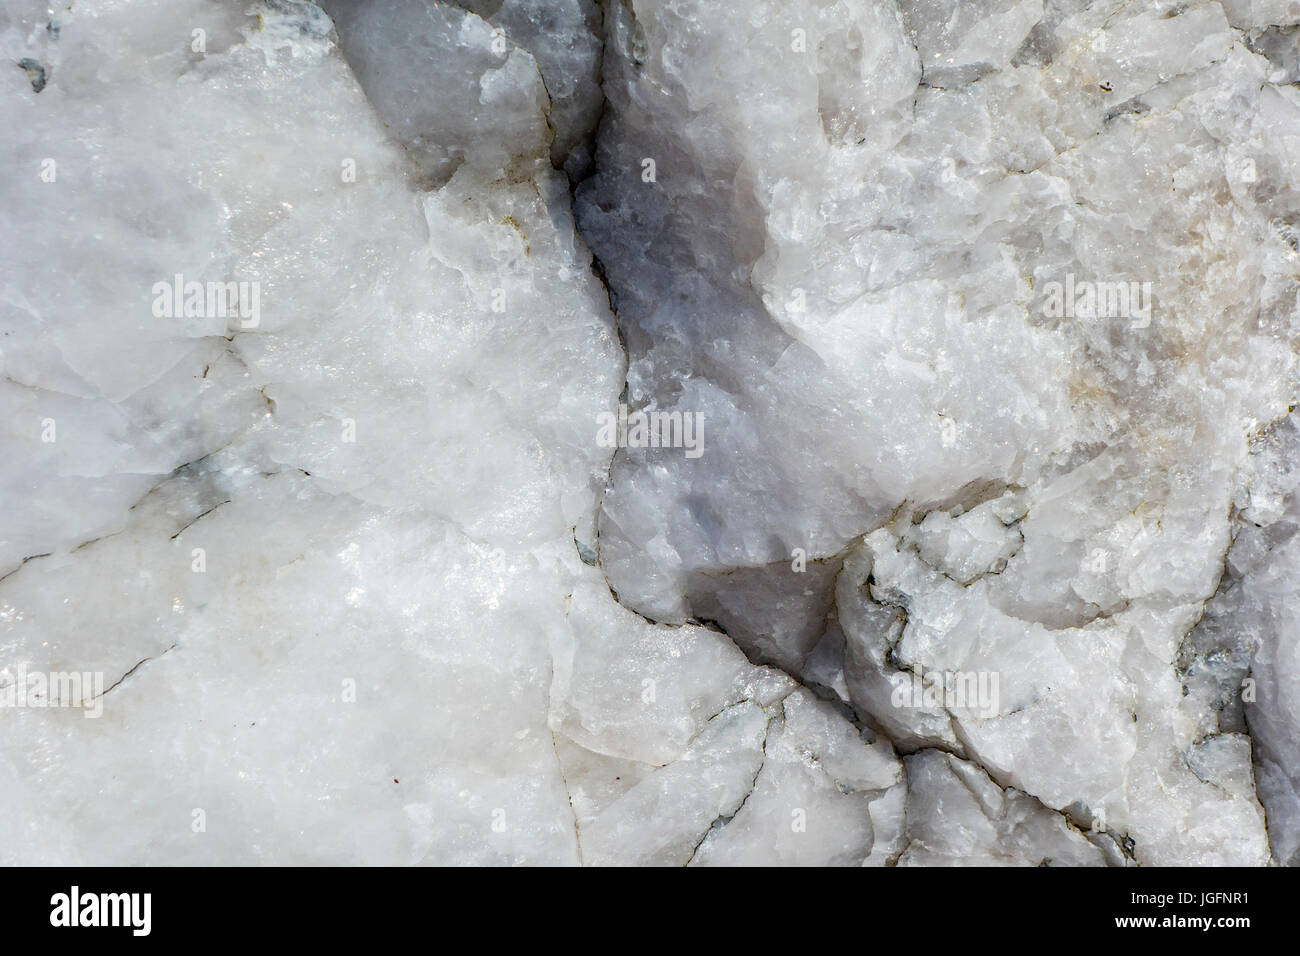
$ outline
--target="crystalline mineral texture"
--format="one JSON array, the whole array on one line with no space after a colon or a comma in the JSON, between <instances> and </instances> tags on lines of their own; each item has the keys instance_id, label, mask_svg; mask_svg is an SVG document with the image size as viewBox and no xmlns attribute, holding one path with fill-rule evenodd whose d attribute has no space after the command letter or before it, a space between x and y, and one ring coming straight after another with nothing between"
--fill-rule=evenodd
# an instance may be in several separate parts
<instances>
[{"instance_id":1,"label":"crystalline mineral texture","mask_svg":"<svg viewBox=\"0 0 1300 956\"><path fill-rule=\"evenodd\" d=\"M1114 0L462 0L77 0L0 0L0 169L0 671L0 862L33 864L1250 865L1300 862L1300 423L1294 420L1300 347L1300 4L1282 0L1131 5Z\"/></svg>"}]
</instances>

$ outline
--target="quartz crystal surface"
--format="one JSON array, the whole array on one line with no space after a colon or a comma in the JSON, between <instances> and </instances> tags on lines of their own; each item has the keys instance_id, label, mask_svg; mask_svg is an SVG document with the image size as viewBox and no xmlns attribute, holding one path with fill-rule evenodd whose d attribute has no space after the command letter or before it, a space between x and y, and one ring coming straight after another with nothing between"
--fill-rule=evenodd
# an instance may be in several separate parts
<instances>
[{"instance_id":1,"label":"quartz crystal surface","mask_svg":"<svg viewBox=\"0 0 1300 956\"><path fill-rule=\"evenodd\" d=\"M1242 865L1300 864L1300 421L1300 2L1028 0L0 0L0 217L0 862L13 864Z\"/></svg>"}]
</instances>

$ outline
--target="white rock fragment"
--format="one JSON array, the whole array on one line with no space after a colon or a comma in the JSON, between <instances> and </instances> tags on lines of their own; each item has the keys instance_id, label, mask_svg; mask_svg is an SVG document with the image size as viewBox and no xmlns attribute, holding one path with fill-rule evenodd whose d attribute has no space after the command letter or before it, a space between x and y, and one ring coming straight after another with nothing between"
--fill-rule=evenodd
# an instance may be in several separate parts
<instances>
[{"instance_id":1,"label":"white rock fragment","mask_svg":"<svg viewBox=\"0 0 1300 956\"><path fill-rule=\"evenodd\" d=\"M4 514L0 639L4 667L103 672L102 718L58 708L5 710L5 860L32 863L566 863L579 859L568 797L548 724L552 642L565 632L565 598L585 572L573 549L574 528L587 537L607 454L592 443L590 422L616 400L623 372L610 314L567 214L567 188L549 162L536 68L495 89L518 140L493 131L461 142L468 161L433 195L419 192L411 160L389 137L311 4L277 2L230 14L244 38L212 29L205 56L184 52L203 4L102 4L58 13L58 64L44 90L6 92L5 224L27 238L6 248ZM215 315L157 317L150 310L151 284L179 273L200 281L238 279L260 283L260 321L248 329ZM506 155L538 157L510 182L493 179ZM57 159L57 180L39 180L44 153ZM42 419L57 423L57 440L41 443Z\"/></svg>"},{"instance_id":2,"label":"white rock fragment","mask_svg":"<svg viewBox=\"0 0 1300 956\"><path fill-rule=\"evenodd\" d=\"M533 55L543 77L549 101L548 121L555 135L551 147L552 164L566 171L572 179L579 179L589 171L595 132L603 104L600 82L600 67L603 51L601 6L594 0L460 0L461 5L482 17L507 38Z\"/></svg>"},{"instance_id":3,"label":"white rock fragment","mask_svg":"<svg viewBox=\"0 0 1300 956\"><path fill-rule=\"evenodd\" d=\"M1300 23L1300 4L1293 0L1222 0L1222 7L1230 23L1236 28L1247 30L1276 25L1292 25Z\"/></svg>"},{"instance_id":4,"label":"white rock fragment","mask_svg":"<svg viewBox=\"0 0 1300 956\"><path fill-rule=\"evenodd\" d=\"M601 511L600 561L622 601L658 621L729 618L741 644L801 675L837 673L811 651L821 645L793 553L839 566L834 613L843 632L843 685L854 706L906 749L936 745L968 757L1051 808L1102 818L1142 862L1261 864L1270 854L1244 747L1217 744L1208 760L1204 697L1184 696L1179 650L1219 585L1251 434L1295 404L1296 272L1293 150L1285 142L1297 113L1293 91L1269 85L1276 66L1244 46L1217 3L1066 10L991 3L976 27L960 30L966 7L887 6L744 3L722 16L701 3L643 1L610 10L605 71L608 106L595 177L578 189L578 221L609 277L629 351L628 404L692 412L712 424L713 445L698 461L661 449L618 451ZM1000 678L998 706L893 705L896 683L923 674ZM774 580L771 625L762 634L735 604L757 569ZM1015 489L1015 514L995 516L990 503ZM948 66L947 84L921 85L930 66ZM867 107L847 91L874 90Z\"/></svg>"},{"instance_id":5,"label":"white rock fragment","mask_svg":"<svg viewBox=\"0 0 1300 956\"><path fill-rule=\"evenodd\" d=\"M836 712L801 689L774 706L760 766L750 794L730 819L718 822L706 836L692 860L695 865L859 865L874 851L873 804L902 779L902 767L888 742L866 743Z\"/></svg>"},{"instance_id":6,"label":"white rock fragment","mask_svg":"<svg viewBox=\"0 0 1300 956\"><path fill-rule=\"evenodd\" d=\"M933 87L968 82L989 71L1006 67L1031 30L1044 16L1043 0L994 0L990 2L960 3L955 0L900 0L898 5L909 35L919 52L925 82Z\"/></svg>"},{"instance_id":7,"label":"white rock fragment","mask_svg":"<svg viewBox=\"0 0 1300 956\"><path fill-rule=\"evenodd\" d=\"M907 846L898 861L899 866L1099 866L1108 863L1104 851L1068 820L1014 790L1003 791L973 765L937 751L926 751L908 758Z\"/></svg>"},{"instance_id":8,"label":"white rock fragment","mask_svg":"<svg viewBox=\"0 0 1300 956\"><path fill-rule=\"evenodd\" d=\"M450 5L418 0L390 0L381 4L361 0L326 0L321 4L335 21L341 47L378 115L416 159L431 182L441 185L462 163L498 176L514 163L531 161L548 142L546 115L549 105L536 61L528 52L500 37L484 19Z\"/></svg>"}]
</instances>

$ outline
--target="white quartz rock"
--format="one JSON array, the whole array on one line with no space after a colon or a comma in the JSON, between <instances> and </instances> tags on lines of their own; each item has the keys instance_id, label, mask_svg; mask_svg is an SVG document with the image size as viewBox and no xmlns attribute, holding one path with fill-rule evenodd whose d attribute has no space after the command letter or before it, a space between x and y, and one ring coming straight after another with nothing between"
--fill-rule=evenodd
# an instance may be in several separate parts
<instances>
[{"instance_id":1,"label":"white quartz rock","mask_svg":"<svg viewBox=\"0 0 1300 956\"><path fill-rule=\"evenodd\" d=\"M651 765L663 765L679 758L685 749L719 713L748 700L765 707L791 691L795 683L779 671L753 666L728 638L708 628L652 625L613 601L596 571L587 571L580 586L567 597L565 637L555 648L551 728L591 751Z\"/></svg>"},{"instance_id":2,"label":"white quartz rock","mask_svg":"<svg viewBox=\"0 0 1300 956\"><path fill-rule=\"evenodd\" d=\"M1300 644L1294 640L1291 622L1298 599L1296 570L1300 563L1300 496L1300 435L1292 415L1262 435L1256 443L1247 498L1241 511L1223 582L1196 629L1184 643L1183 654L1188 692L1199 699L1206 714L1204 745L1197 749L1194 768L1205 767L1212 773L1226 761L1235 762L1235 750L1253 747L1254 784L1266 812L1271 850L1278 863L1293 864L1300 860L1300 715L1293 689L1300 678Z\"/></svg>"},{"instance_id":3,"label":"white quartz rock","mask_svg":"<svg viewBox=\"0 0 1300 956\"><path fill-rule=\"evenodd\" d=\"M874 849L873 804L902 779L902 765L884 740L868 743L830 707L800 689L775 705L763 750L763 761L747 798L730 819L718 823L703 840L692 861L695 865L857 865L866 861Z\"/></svg>"},{"instance_id":4,"label":"white quartz rock","mask_svg":"<svg viewBox=\"0 0 1300 956\"><path fill-rule=\"evenodd\" d=\"M989 70L1006 67L1031 30L1044 16L1043 0L995 0L977 3L960 3L955 0L900 0L898 5L909 35L919 51L925 82L931 86L943 86L971 81Z\"/></svg>"},{"instance_id":5,"label":"white quartz rock","mask_svg":"<svg viewBox=\"0 0 1300 956\"><path fill-rule=\"evenodd\" d=\"M1024 539L1014 524L1023 516L1023 508L1012 495L982 504L958 516L945 511L931 511L919 522L904 532L901 542L902 546L915 548L925 562L962 585L967 585L983 574L1000 573L1022 545Z\"/></svg>"},{"instance_id":6,"label":"white quartz rock","mask_svg":"<svg viewBox=\"0 0 1300 956\"><path fill-rule=\"evenodd\" d=\"M1295 709L1296 407L1300 120L1291 2L822 1L384 0L104 0L53 5L3 0L0 213L8 236L0 275L0 690L21 671L90 673L90 695L56 684L32 706L0 708L0 857L9 863L724 864L1263 864L1300 855L1300 720ZM695 446L609 448L597 423L617 407L693 416ZM175 276L236 285L249 315L158 308Z\"/></svg>"},{"instance_id":7,"label":"white quartz rock","mask_svg":"<svg viewBox=\"0 0 1300 956\"><path fill-rule=\"evenodd\" d=\"M459 0L460 5L479 15L513 42L533 55L540 70L550 102L548 121L555 135L550 149L552 163L576 180L589 172L595 131L604 101L600 87L603 12L596 0Z\"/></svg>"},{"instance_id":8,"label":"white quartz rock","mask_svg":"<svg viewBox=\"0 0 1300 956\"><path fill-rule=\"evenodd\" d=\"M869 588L875 599L906 608L906 625L889 650L886 664L905 673L893 673L888 696L882 683L858 683L856 702L880 722L906 722L913 737L933 736L935 720L947 717L953 738L1002 785L1014 786L1056 810L1072 808L1087 825L1134 841L1136 860L1156 863L1190 857L1223 863L1256 864L1268 859L1263 820L1250 783L1249 747L1218 752L1214 760L1199 760L1203 731L1184 695L1175 665L1179 642L1196 621L1196 606L1156 611L1133 606L1083 627L1054 629L1005 616L989 601L1004 576L985 576L965 588L932 569L884 529L866 539L873 560ZM932 699L909 691L911 674L972 675L963 692ZM879 639L850 625L845 629L850 643Z\"/></svg>"},{"instance_id":9,"label":"white quartz rock","mask_svg":"<svg viewBox=\"0 0 1300 956\"><path fill-rule=\"evenodd\" d=\"M528 52L509 42L480 17L448 5L419 0L322 0L321 5L335 21L342 49L375 110L417 160L432 183L443 183L462 163L498 174L517 161L529 162L550 139L545 117L549 103L536 61Z\"/></svg>"},{"instance_id":10,"label":"white quartz rock","mask_svg":"<svg viewBox=\"0 0 1300 956\"><path fill-rule=\"evenodd\" d=\"M1199 219L1221 221L1209 238L1263 276L1285 273L1283 245L1267 234L1235 251L1253 212L1193 201L1179 220L1179 195L1215 196L1226 161L1218 145L1194 140L1202 124L1231 116L1225 92L1192 92L1182 112L1145 117L1119 108L1178 72L1216 69L1215 82L1261 109L1259 58L1226 58L1231 35L1214 4L1165 20L1131 19L1115 24L1108 52L1063 54L1050 82L1035 68L1008 70L980 83L981 92L922 90L913 119L884 112L868 138L847 143L821 130L825 109L801 108L832 67L777 50L779 27L795 28L802 14L753 3L754 43L789 62L787 81L764 85L765 99L787 97L780 125L755 138L767 115L758 107L743 121L710 101L700 87L735 88L734 78L683 75L679 47L729 42L735 33L705 14L661 28L654 3L615 16L611 27L610 116L601 173L579 192L580 220L611 278L632 356L631 401L699 413L720 449L699 459L632 448L616 457L613 489L604 502L602 560L621 596L652 616L681 620L691 615L684 576L787 560L794 547L829 556L905 501L942 500L974 480L1020 483L1090 442L1111 441L1137 417L1163 417L1168 432L1185 428L1151 402L1128 411L1127 390L1148 389L1178 315L1192 335L1219 311L1218 298L1183 278L1184 237ZM1108 323L1046 322L1044 287L1069 275L1156 277L1162 317L1153 325L1111 331ZM1226 332L1255 363L1232 388L1260 418L1286 407L1277 364L1289 361L1271 336ZM1118 44L1148 33L1157 53L1125 69L1130 89L1116 90L1086 55L1133 60ZM1149 200L1159 173L1156 152L1191 134L1180 183L1159 208ZM689 100L735 133L729 139L694 135L682 111ZM1186 382L1167 375L1171 412L1199 389L1195 363ZM874 54L867 60L881 77L906 77L892 59ZM657 182L623 183L647 159L656 160ZM721 182L728 196L702 198L692 190L702 181ZM1223 308L1247 294L1225 273ZM1224 433L1226 461L1243 453L1242 437ZM688 84L691 97L667 97L653 84ZM1133 150L1153 156L1134 176ZM1208 401L1199 414L1218 422Z\"/></svg>"},{"instance_id":11,"label":"white quartz rock","mask_svg":"<svg viewBox=\"0 0 1300 956\"><path fill-rule=\"evenodd\" d=\"M4 859L29 863L577 863L572 811L549 725L552 644L566 633L565 595L598 573L577 561L574 533L591 540L595 498L609 453L590 440L596 413L614 404L624 372L610 313L568 216L565 179L550 166L536 69L494 92L535 138L525 148L498 138L463 143L473 154L438 193L422 194L412 161L390 138L337 49L320 9L303 3L234 4L117 2L65 9L31 41L11 19L1 35L14 53L39 40L52 51L48 84L37 94L22 71L4 72L6 228L26 240L5 246L4 424L3 571L0 587L0 668L103 673L87 719L80 708L6 708ZM213 315L162 317L151 313L151 285L179 273L199 281L258 281L261 313L251 327ZM538 157L511 182L492 180L505 153ZM193 24L210 25L206 55L190 51ZM53 182L39 178L46 153L58 164ZM44 418L57 430L42 443Z\"/></svg>"},{"instance_id":12,"label":"white quartz rock","mask_svg":"<svg viewBox=\"0 0 1300 956\"><path fill-rule=\"evenodd\" d=\"M1275 25L1291 25L1300 23L1300 4L1293 0L1222 0L1222 6L1229 22L1239 29L1248 30Z\"/></svg>"},{"instance_id":13,"label":"white quartz rock","mask_svg":"<svg viewBox=\"0 0 1300 956\"><path fill-rule=\"evenodd\" d=\"M617 453L601 509L600 562L621 600L658 621L730 618L742 646L801 674L813 664L834 685L806 606L783 598L767 635L727 604L746 589L728 579L790 576L764 593L806 593L794 555L842 564L835 600L849 700L905 749L938 745L979 762L999 781L1131 841L1139 862L1261 864L1269 852L1243 746L1212 743L1203 694L1183 696L1180 648L1218 587L1253 433L1294 405L1297 338L1294 151L1284 143L1299 116L1294 91L1270 85L1276 66L1243 45L1218 4L1047 8L1038 24L1018 6L984 5L1008 32L943 32L922 7L747 3L720 17L704 3L643 1L610 8L605 73L608 104L595 177L578 189L578 221L608 275L629 352L628 405L698 414L705 423L705 453L630 447ZM1000 676L1002 701L992 714L971 707L892 706L894 680L925 669ZM954 89L919 84L934 49L981 77L953 76ZM850 40L870 17L872 42L842 57L831 40L798 44L828 23ZM1018 504L1004 520L980 510L1010 489ZM847 89L876 89L863 126Z\"/></svg>"},{"instance_id":14,"label":"white quartz rock","mask_svg":"<svg viewBox=\"0 0 1300 956\"><path fill-rule=\"evenodd\" d=\"M838 618L844 637L844 675L848 697L858 712L871 718L901 747L910 750L925 746L938 746L958 750L962 747L954 732L950 715L941 707L927 706L925 700L910 700L907 708L893 707L892 700L900 681L909 683L908 676L894 654L904 630L908 615L900 602L902 596L878 592L869 586L873 564L869 551L857 550L847 556L837 582L836 599Z\"/></svg>"},{"instance_id":15,"label":"white quartz rock","mask_svg":"<svg viewBox=\"0 0 1300 956\"><path fill-rule=\"evenodd\" d=\"M1084 834L1059 813L1054 813L1014 789L1003 791L975 766L944 753L928 750L906 758L908 781L906 848L897 863L901 866L1093 866L1106 865L1118 851L1104 834Z\"/></svg>"},{"instance_id":16,"label":"white quartz rock","mask_svg":"<svg viewBox=\"0 0 1300 956\"><path fill-rule=\"evenodd\" d=\"M859 863L873 853L873 831L874 802L901 783L902 767L886 739L866 740L839 710L815 698L781 673L751 665L725 637L707 628L650 625L610 601L590 572L568 601L569 635L556 647L550 723L573 804L583 862L600 864L769 863ZM887 834L899 825L895 816L882 817Z\"/></svg>"},{"instance_id":17,"label":"white quartz rock","mask_svg":"<svg viewBox=\"0 0 1300 956\"><path fill-rule=\"evenodd\" d=\"M763 747L768 731L768 719L759 705L748 700L717 714L678 759L637 782L578 832L584 861L593 865L686 865L692 861L701 838L715 821L733 816L745 801L763 761Z\"/></svg>"},{"instance_id":18,"label":"white quartz rock","mask_svg":"<svg viewBox=\"0 0 1300 956\"><path fill-rule=\"evenodd\" d=\"M5 859L17 863L685 863L716 821L735 813L753 787L772 709L797 686L783 673L751 664L727 637L710 628L653 626L617 604L598 570L582 564L610 451L594 441L597 413L615 406L625 371L605 297L568 215L567 183L547 157L546 99L530 56L512 45L506 65L490 66L492 32L471 13L438 11L444 31L415 32L405 19L340 21L337 35L316 6L278 1L232 15L230 36L213 28L208 54L151 59L161 38L184 37L204 5L170 7L144 35L129 28L141 8L129 3L62 13L49 84L38 94L16 70L10 166L39 182L38 144L89 127L105 138L96 165L75 152L42 191L10 185L27 243L11 248L20 268L7 270L6 402L5 561L0 590L0 667L102 673L86 718L78 707L5 711ZM156 317L146 292L175 273L259 281L261 312L248 328L216 316ZM852 787L898 788L897 761L884 741L867 750L842 713L817 711L803 732ZM85 206L114 242L80 240L127 276L110 325L78 310L105 290L87 281L55 295L49 277L77 274L80 253L42 203L70 213ZM466 125L467 112L431 111L406 83L431 71L477 82L504 106L491 129ZM843 835L844 854L866 856L872 835L866 827ZM21 47L42 23L23 21L3 35ZM40 441L43 417L57 422L56 440ZM358 82L334 42L338 35L362 81ZM123 68L133 58L154 65L144 74ZM121 201L98 206L100 183Z\"/></svg>"},{"instance_id":19,"label":"white quartz rock","mask_svg":"<svg viewBox=\"0 0 1300 956\"><path fill-rule=\"evenodd\" d=\"M1300 42L1296 42L1300 34L1300 24L1282 27L1270 27L1248 37L1247 42L1250 49L1268 59L1270 64L1269 82L1275 84L1293 84L1300 80Z\"/></svg>"},{"instance_id":20,"label":"white quartz rock","mask_svg":"<svg viewBox=\"0 0 1300 956\"><path fill-rule=\"evenodd\" d=\"M839 571L839 561L802 561L803 571L791 573L794 562L782 562L761 567L731 569L720 577L702 572L689 586L687 596L696 619L712 622L722 627L730 638L753 660L772 663L792 673L804 674L810 658L822 641L832 609L835 581Z\"/></svg>"}]
</instances>

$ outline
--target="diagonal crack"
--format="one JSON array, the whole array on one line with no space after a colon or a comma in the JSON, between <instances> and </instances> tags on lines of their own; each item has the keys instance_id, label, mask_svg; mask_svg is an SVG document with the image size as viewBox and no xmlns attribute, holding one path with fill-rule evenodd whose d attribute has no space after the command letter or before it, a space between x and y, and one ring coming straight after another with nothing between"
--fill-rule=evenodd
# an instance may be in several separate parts
<instances>
[{"instance_id":1,"label":"diagonal crack","mask_svg":"<svg viewBox=\"0 0 1300 956\"><path fill-rule=\"evenodd\" d=\"M684 866L691 866L699 850L711 834L722 829L738 816L754 792L767 760L767 744L770 736L772 722L777 718L765 712L765 723L759 764L742 799L731 813L719 815L710 823L694 846ZM781 700L782 717L784 721L784 700Z\"/></svg>"},{"instance_id":2,"label":"diagonal crack","mask_svg":"<svg viewBox=\"0 0 1300 956\"><path fill-rule=\"evenodd\" d=\"M144 657L124 673L120 678L98 695L89 699L91 701L102 699L110 692L122 684L130 678L145 664L165 656L175 648L177 644L173 643L159 654L152 657Z\"/></svg>"}]
</instances>

